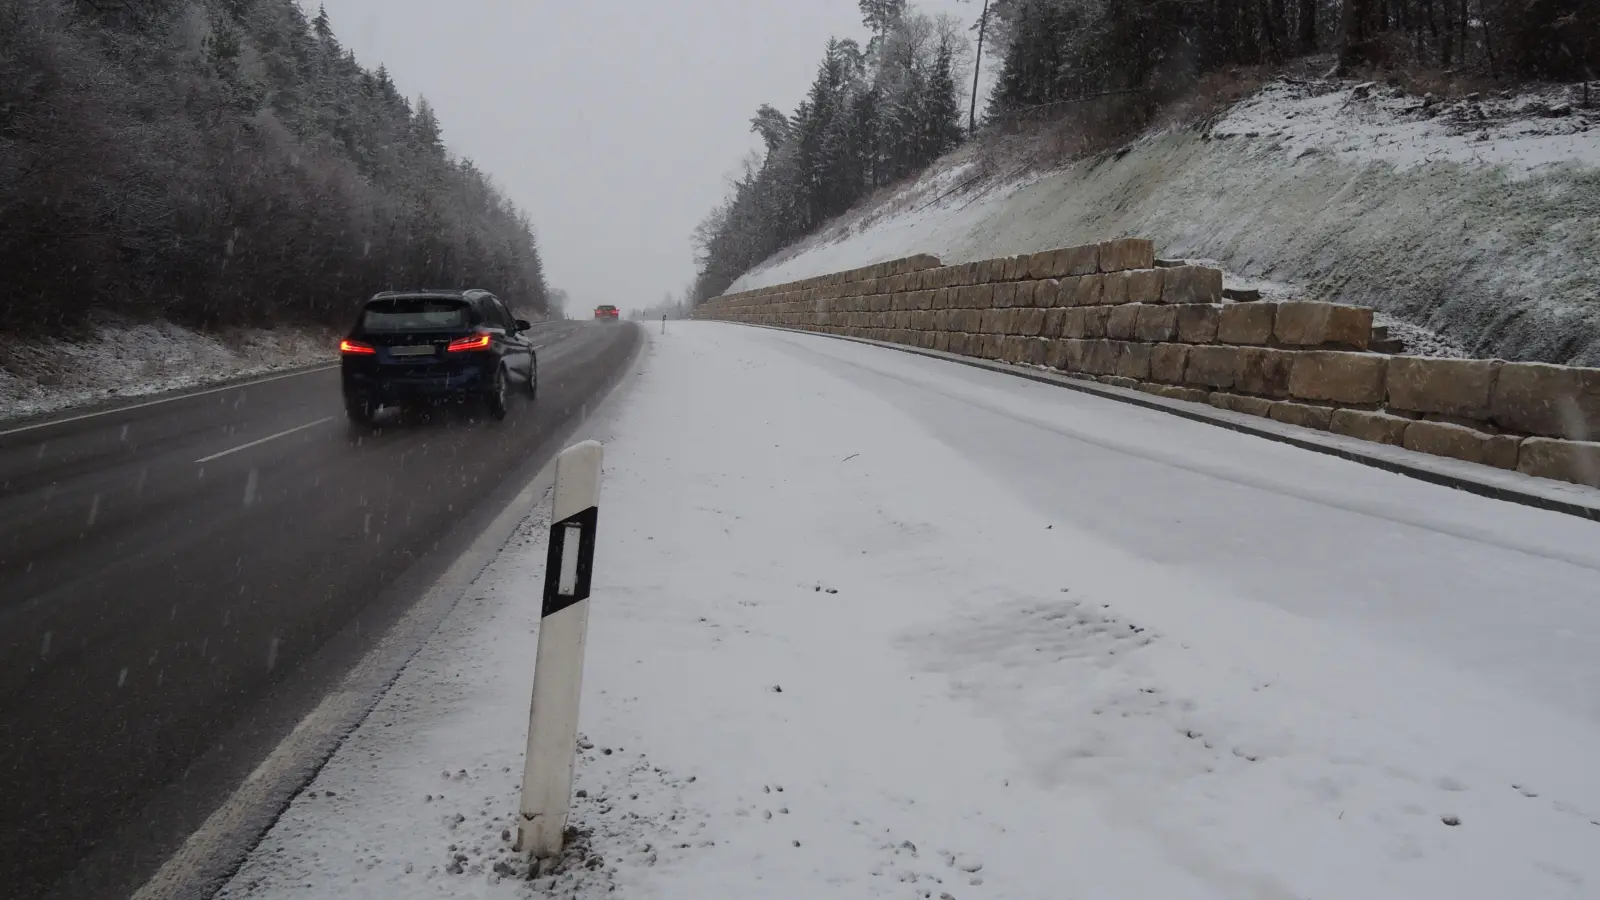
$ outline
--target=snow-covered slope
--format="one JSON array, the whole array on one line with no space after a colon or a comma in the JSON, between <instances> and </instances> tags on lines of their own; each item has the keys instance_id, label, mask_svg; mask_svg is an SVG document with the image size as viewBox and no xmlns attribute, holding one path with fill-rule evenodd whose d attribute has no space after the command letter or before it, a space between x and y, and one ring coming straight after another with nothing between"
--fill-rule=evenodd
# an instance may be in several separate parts
<instances>
[{"instance_id":1,"label":"snow-covered slope","mask_svg":"<svg viewBox=\"0 0 1600 900\"><path fill-rule=\"evenodd\" d=\"M1214 260L1239 277L1285 283L1307 296L1364 304L1437 332L1475 354L1600 366L1600 128L1600 112L1577 108L1564 87L1536 94L1436 102L1373 84L1278 81L1208 124L1152 133L1121 152L1075 163L1053 172L972 181L972 150L956 154L915 184L871 208L854 211L820 234L749 272L730 292L923 252L959 262L1132 235L1153 238L1161 255Z\"/></svg>"},{"instance_id":2,"label":"snow-covered slope","mask_svg":"<svg viewBox=\"0 0 1600 900\"><path fill-rule=\"evenodd\" d=\"M163 322L137 323L110 320L97 327L94 339L29 341L0 339L0 420L43 413L110 399L140 396L317 363L337 361L336 338L332 331L297 328L239 329L221 337Z\"/></svg>"}]
</instances>

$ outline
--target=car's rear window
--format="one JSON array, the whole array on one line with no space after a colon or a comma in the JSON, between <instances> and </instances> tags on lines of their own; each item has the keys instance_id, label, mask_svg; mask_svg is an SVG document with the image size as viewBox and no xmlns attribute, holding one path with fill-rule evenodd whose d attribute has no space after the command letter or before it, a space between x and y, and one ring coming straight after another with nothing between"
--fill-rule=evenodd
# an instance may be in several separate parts
<instances>
[{"instance_id":1,"label":"car's rear window","mask_svg":"<svg viewBox=\"0 0 1600 900\"><path fill-rule=\"evenodd\" d=\"M362 328L375 331L396 331L464 328L471 324L469 308L464 302L447 298L397 298L374 301L368 304L363 313Z\"/></svg>"},{"instance_id":2,"label":"car's rear window","mask_svg":"<svg viewBox=\"0 0 1600 900\"><path fill-rule=\"evenodd\" d=\"M611 312L616 310L615 306L606 305L602 305L598 307L598 311Z\"/></svg>"}]
</instances>

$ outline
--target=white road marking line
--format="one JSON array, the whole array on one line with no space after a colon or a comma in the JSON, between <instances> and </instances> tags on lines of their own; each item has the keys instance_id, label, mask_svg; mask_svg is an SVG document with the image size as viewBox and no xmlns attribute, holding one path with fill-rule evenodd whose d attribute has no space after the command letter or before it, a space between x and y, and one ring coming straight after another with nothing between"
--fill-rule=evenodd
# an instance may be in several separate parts
<instances>
[{"instance_id":1,"label":"white road marking line","mask_svg":"<svg viewBox=\"0 0 1600 900\"><path fill-rule=\"evenodd\" d=\"M289 378L312 374L338 368L338 363L307 370L287 373L201 390L161 398L63 418L44 421L0 431L0 437L29 431L162 404L251 386Z\"/></svg>"},{"instance_id":2,"label":"white road marking line","mask_svg":"<svg viewBox=\"0 0 1600 900\"><path fill-rule=\"evenodd\" d=\"M257 446L276 439L331 421L336 417L328 416L312 422L306 423L248 443L196 460L196 464L202 464L244 450Z\"/></svg>"}]
</instances>

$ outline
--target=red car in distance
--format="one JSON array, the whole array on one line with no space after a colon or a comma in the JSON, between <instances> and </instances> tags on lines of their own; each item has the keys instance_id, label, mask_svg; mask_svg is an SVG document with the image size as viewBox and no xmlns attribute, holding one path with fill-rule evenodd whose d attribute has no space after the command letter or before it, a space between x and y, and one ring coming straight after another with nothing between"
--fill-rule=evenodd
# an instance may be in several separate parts
<instances>
[{"instance_id":1,"label":"red car in distance","mask_svg":"<svg viewBox=\"0 0 1600 900\"><path fill-rule=\"evenodd\" d=\"M595 319L608 319L615 320L619 319L619 311L617 307L613 305L601 305L596 307L594 314Z\"/></svg>"}]
</instances>

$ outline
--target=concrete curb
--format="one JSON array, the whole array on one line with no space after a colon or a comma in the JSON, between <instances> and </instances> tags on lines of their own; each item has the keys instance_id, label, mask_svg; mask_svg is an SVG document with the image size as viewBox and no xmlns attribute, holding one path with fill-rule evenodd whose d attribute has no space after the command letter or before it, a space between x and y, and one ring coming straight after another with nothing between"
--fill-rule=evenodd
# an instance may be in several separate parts
<instances>
[{"instance_id":1,"label":"concrete curb","mask_svg":"<svg viewBox=\"0 0 1600 900\"><path fill-rule=\"evenodd\" d=\"M1600 491L1556 482L1546 485L1525 483L1537 481L1530 476L1422 454L1345 437L1271 422L1254 416L1077 379L1062 374L890 342L767 325L745 325L754 328L849 341L955 363L1065 388L1162 412L1332 456L1412 478L1493 499L1600 522Z\"/></svg>"}]
</instances>

